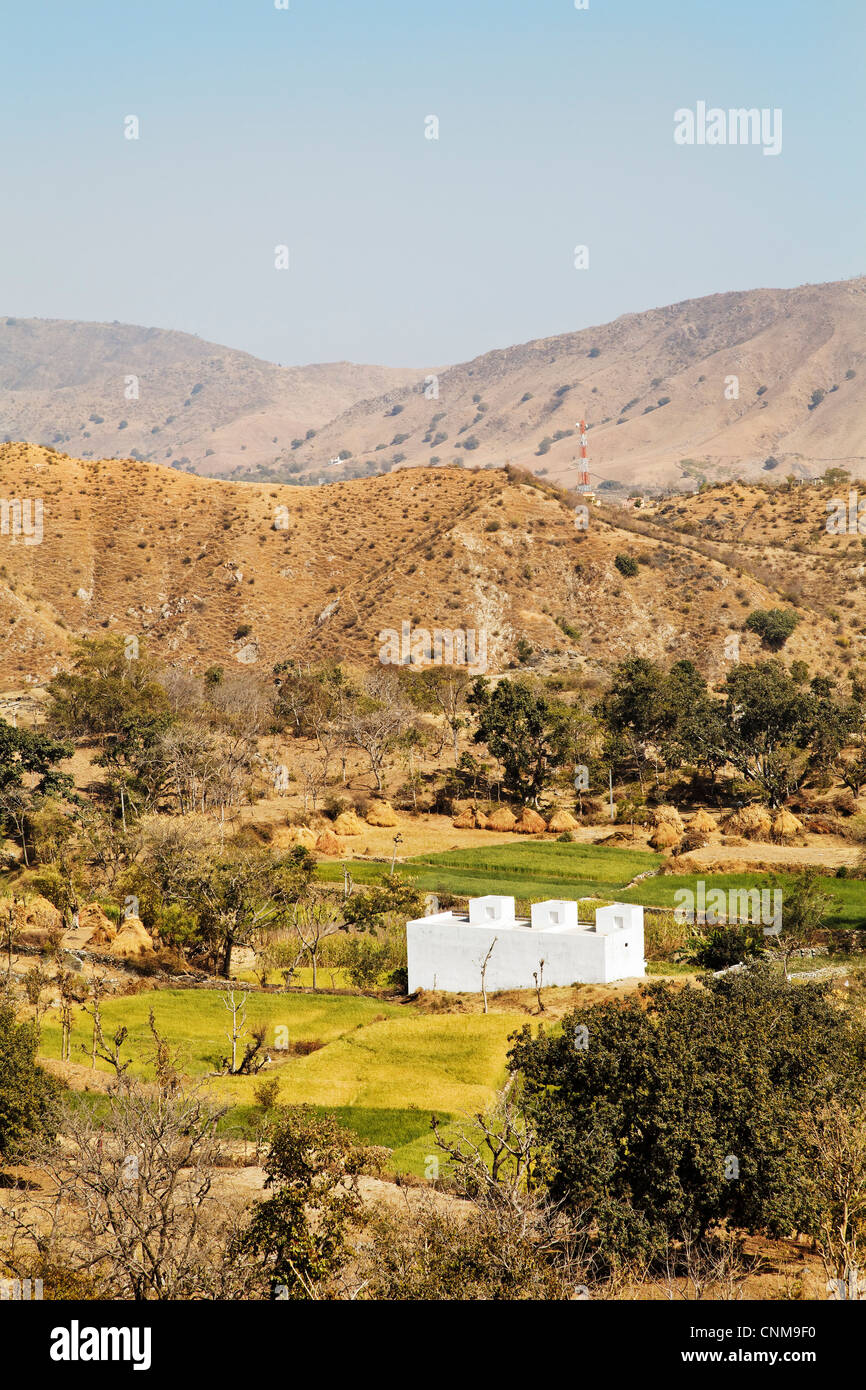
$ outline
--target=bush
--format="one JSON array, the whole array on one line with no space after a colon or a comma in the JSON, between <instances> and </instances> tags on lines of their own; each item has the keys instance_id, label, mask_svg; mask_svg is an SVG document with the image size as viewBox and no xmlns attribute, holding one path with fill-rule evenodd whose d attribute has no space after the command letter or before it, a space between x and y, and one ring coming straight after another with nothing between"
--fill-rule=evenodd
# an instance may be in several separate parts
<instances>
[{"instance_id":1,"label":"bush","mask_svg":"<svg viewBox=\"0 0 866 1390\"><path fill-rule=\"evenodd\" d=\"M632 556L625 554L617 554L614 562L617 569L624 577L634 577L638 572L638 563Z\"/></svg>"},{"instance_id":2,"label":"bush","mask_svg":"<svg viewBox=\"0 0 866 1390\"><path fill-rule=\"evenodd\" d=\"M720 924L694 936L687 942L685 959L707 970L722 970L741 963L761 952L762 944L754 926Z\"/></svg>"},{"instance_id":3,"label":"bush","mask_svg":"<svg viewBox=\"0 0 866 1390\"><path fill-rule=\"evenodd\" d=\"M758 634L766 647L775 650L781 650L799 622L799 616L794 611L773 608L768 610L756 609L749 614L744 625L747 629Z\"/></svg>"}]
</instances>

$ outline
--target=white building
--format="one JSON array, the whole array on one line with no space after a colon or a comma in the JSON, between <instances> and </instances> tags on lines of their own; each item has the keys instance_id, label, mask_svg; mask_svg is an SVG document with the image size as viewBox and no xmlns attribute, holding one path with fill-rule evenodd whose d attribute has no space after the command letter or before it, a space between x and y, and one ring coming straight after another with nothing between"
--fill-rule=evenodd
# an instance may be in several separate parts
<instances>
[{"instance_id":1,"label":"white building","mask_svg":"<svg viewBox=\"0 0 866 1390\"><path fill-rule=\"evenodd\" d=\"M540 984L566 986L578 983L605 983L645 975L643 906L616 903L596 909L594 924L579 923L576 901L550 900L532 905L530 918L516 918L514 897L488 896L469 900L467 912L438 912L407 923L408 983L410 993L420 989L480 993L481 972L487 957L485 985L487 991L534 988L536 973Z\"/></svg>"}]
</instances>

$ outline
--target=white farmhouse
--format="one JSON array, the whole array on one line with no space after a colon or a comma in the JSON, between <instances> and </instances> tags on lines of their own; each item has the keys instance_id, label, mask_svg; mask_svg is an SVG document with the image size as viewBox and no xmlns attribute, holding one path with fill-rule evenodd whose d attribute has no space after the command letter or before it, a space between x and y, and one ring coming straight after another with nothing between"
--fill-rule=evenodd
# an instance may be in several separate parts
<instances>
[{"instance_id":1,"label":"white farmhouse","mask_svg":"<svg viewBox=\"0 0 866 1390\"><path fill-rule=\"evenodd\" d=\"M408 983L410 993L420 989L480 993L482 968L487 959L485 982L486 991L532 988L536 983L563 986L579 983L605 983L645 975L643 906L617 903L596 909L594 924L579 923L576 901L551 900L531 905L531 918L516 918L514 897L492 895L469 900L467 912L438 912L407 923Z\"/></svg>"}]
</instances>

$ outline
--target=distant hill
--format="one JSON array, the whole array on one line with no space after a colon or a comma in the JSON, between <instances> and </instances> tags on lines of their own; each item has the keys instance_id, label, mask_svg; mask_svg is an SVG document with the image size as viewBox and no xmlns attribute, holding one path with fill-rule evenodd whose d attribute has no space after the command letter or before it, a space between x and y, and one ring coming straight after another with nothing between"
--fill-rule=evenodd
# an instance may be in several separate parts
<instances>
[{"instance_id":1,"label":"distant hill","mask_svg":"<svg viewBox=\"0 0 866 1390\"><path fill-rule=\"evenodd\" d=\"M808 477L839 461L857 474L866 471L866 278L787 290L766 289L715 295L623 317L605 325L494 351L440 373L437 398L426 398L421 380L390 390L376 401L355 402L305 444L285 452L282 467L315 477L330 458L348 450L351 469L431 463L516 464L568 485L575 483L578 452L577 423L583 415L588 424L589 465L596 488L606 480L637 487L692 487L705 478L758 477L769 459L784 473Z\"/></svg>"},{"instance_id":2,"label":"distant hill","mask_svg":"<svg viewBox=\"0 0 866 1390\"><path fill-rule=\"evenodd\" d=\"M64 447L83 457L132 456L207 475L272 464L294 440L317 428L358 401L418 379L418 371L342 363L283 368L183 333L125 325L26 319L0 318L0 438ZM131 398L135 385L127 379L137 377L138 398Z\"/></svg>"},{"instance_id":3,"label":"distant hill","mask_svg":"<svg viewBox=\"0 0 866 1390\"><path fill-rule=\"evenodd\" d=\"M305 488L205 480L133 460L81 461L34 445L0 444L0 498L42 499L42 544L0 534L0 691L39 686L68 661L70 637L111 632L144 638L163 660L201 671L214 664L252 666L266 673L280 660L333 658L375 668L387 630L446 628L484 633L490 672L521 668L569 672L568 679L595 681L617 661L639 653L663 662L690 657L713 679L727 670L726 638L737 631L743 661L761 653L759 639L742 626L750 609L797 603L800 621L783 652L825 672L845 671L866 641L866 603L861 599L864 551L859 537L827 535L822 489L807 487L771 495L757 487L713 490L630 514L620 507L591 507L586 531L576 525L575 500L516 470L404 469L376 478ZM639 561L631 575L623 556Z\"/></svg>"},{"instance_id":4,"label":"distant hill","mask_svg":"<svg viewBox=\"0 0 866 1390\"><path fill-rule=\"evenodd\" d=\"M496 466L509 462L567 486L577 482L577 420L588 421L589 464L594 487L692 488L705 479L760 476L765 468L809 477L838 462L857 475L866 470L866 278L828 284L719 294L619 318L609 324L496 350L450 368L401 369L340 363L286 368L180 333L116 324L0 319L0 438L54 445L86 458L129 455L189 472L257 481L313 482L364 477L402 467L460 464ZM125 395L130 375L138 378L138 400Z\"/></svg>"}]
</instances>

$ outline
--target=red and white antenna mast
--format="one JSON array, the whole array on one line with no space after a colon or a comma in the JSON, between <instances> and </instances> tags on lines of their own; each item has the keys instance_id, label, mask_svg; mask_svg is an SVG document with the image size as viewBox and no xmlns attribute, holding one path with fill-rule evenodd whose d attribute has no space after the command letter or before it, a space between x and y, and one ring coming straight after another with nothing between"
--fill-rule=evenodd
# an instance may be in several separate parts
<instances>
[{"instance_id":1,"label":"red and white antenna mast","mask_svg":"<svg viewBox=\"0 0 866 1390\"><path fill-rule=\"evenodd\" d=\"M587 449L586 422L582 418L578 425L580 433L579 439L580 447L580 462L578 488L579 492L588 492L590 488L587 461Z\"/></svg>"}]
</instances>

